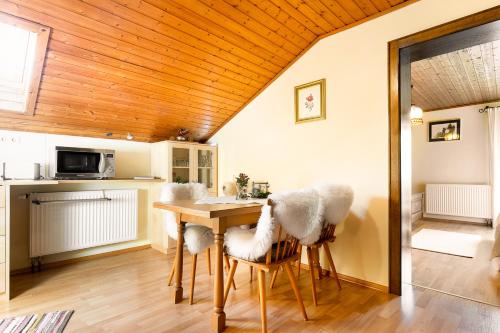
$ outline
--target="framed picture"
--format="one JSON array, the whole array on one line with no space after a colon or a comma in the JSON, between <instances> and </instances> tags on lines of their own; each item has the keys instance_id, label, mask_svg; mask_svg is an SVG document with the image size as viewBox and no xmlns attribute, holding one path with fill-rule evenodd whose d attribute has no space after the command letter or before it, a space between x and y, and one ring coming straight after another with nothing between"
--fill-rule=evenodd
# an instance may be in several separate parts
<instances>
[{"instance_id":1,"label":"framed picture","mask_svg":"<svg viewBox=\"0 0 500 333\"><path fill-rule=\"evenodd\" d=\"M326 106L325 79L315 81L295 87L295 122L299 123L317 120L326 119Z\"/></svg>"},{"instance_id":2,"label":"framed picture","mask_svg":"<svg viewBox=\"0 0 500 333\"><path fill-rule=\"evenodd\" d=\"M433 122L429 122L429 142L446 141L451 141L460 140L460 119L455 119L453 120L437 121Z\"/></svg>"}]
</instances>

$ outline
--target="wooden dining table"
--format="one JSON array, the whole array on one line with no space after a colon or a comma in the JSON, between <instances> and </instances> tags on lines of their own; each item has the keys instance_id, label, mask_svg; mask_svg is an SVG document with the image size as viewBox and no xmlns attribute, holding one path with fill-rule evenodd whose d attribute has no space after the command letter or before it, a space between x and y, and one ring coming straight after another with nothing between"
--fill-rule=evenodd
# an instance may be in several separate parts
<instances>
[{"instance_id":1,"label":"wooden dining table","mask_svg":"<svg viewBox=\"0 0 500 333\"><path fill-rule=\"evenodd\" d=\"M178 200L180 201L160 202L154 202L154 208L167 210L176 213L176 220L178 233L177 250L177 254L175 259L174 296L174 304L180 303L183 299L183 289L182 285L183 263L184 233L186 223L190 223L205 226L211 229L214 235L215 251L215 267L213 303L214 305L211 321L212 332L222 332L225 328L226 316L224 310L224 279L223 266L224 244L224 234L229 227L254 224L259 220L262 205L257 203L227 204L196 204L194 200Z\"/></svg>"}]
</instances>

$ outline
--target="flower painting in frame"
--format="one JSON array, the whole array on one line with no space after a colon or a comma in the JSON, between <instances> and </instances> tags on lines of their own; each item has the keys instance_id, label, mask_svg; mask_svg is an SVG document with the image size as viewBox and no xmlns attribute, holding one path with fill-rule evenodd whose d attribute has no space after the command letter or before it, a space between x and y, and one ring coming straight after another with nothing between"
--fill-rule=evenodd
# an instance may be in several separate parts
<instances>
[{"instance_id":1,"label":"flower painting in frame","mask_svg":"<svg viewBox=\"0 0 500 333\"><path fill-rule=\"evenodd\" d=\"M325 90L326 80L324 79L315 81L295 87L295 122L298 123L306 122L316 120L326 119L326 97Z\"/></svg>"}]
</instances>

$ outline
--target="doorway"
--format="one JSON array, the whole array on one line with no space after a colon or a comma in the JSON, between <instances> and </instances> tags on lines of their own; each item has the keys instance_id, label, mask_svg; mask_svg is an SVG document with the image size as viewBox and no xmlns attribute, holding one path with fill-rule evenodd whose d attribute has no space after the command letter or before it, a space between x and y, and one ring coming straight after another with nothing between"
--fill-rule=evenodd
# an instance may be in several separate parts
<instances>
[{"instance_id":1,"label":"doorway","mask_svg":"<svg viewBox=\"0 0 500 333\"><path fill-rule=\"evenodd\" d=\"M389 42L390 126L390 189L389 212L390 216L389 229L389 289L391 293L401 295L402 283L413 283L412 270L411 243L412 227L411 223L412 215L412 174L411 169L412 157L411 150L412 138L410 112L412 104L411 69L412 63L481 44L500 40L500 6L406 37Z\"/></svg>"}]
</instances>

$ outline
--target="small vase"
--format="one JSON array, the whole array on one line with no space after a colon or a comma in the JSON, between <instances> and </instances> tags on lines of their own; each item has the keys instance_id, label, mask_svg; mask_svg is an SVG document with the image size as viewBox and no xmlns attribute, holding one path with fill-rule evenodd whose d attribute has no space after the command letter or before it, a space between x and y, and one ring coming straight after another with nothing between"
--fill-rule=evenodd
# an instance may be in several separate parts
<instances>
[{"instance_id":1,"label":"small vase","mask_svg":"<svg viewBox=\"0 0 500 333\"><path fill-rule=\"evenodd\" d=\"M244 200L248 198L247 191L247 186L242 186L237 184L236 188L237 188L236 200Z\"/></svg>"}]
</instances>

